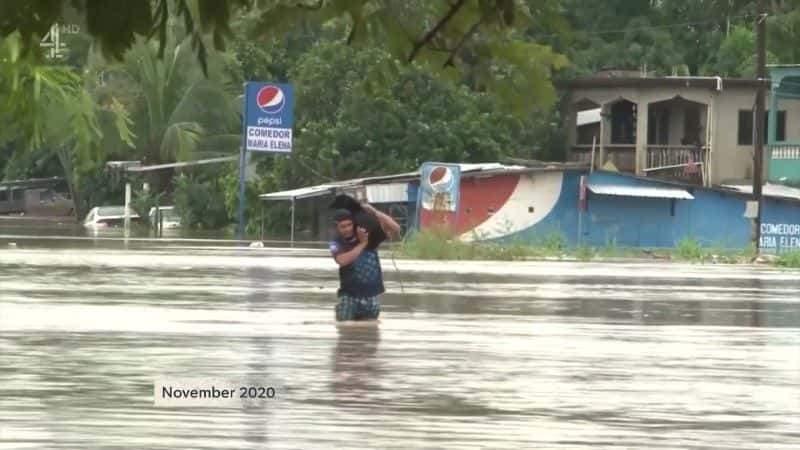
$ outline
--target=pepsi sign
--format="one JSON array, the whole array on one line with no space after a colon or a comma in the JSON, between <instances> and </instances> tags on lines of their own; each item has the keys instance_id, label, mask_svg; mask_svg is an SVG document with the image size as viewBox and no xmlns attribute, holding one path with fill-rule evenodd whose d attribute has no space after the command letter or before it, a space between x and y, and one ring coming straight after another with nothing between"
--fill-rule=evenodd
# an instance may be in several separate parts
<instances>
[{"instance_id":1,"label":"pepsi sign","mask_svg":"<svg viewBox=\"0 0 800 450\"><path fill-rule=\"evenodd\" d=\"M255 82L249 82L245 84L244 150L249 151L256 151L286 153L292 152L293 101L293 90L291 85L286 84Z\"/></svg>"},{"instance_id":2,"label":"pepsi sign","mask_svg":"<svg viewBox=\"0 0 800 450\"><path fill-rule=\"evenodd\" d=\"M430 211L436 211L457 212L460 193L460 166L457 164L451 164L432 162L425 162L421 168L420 193L420 202L421 208Z\"/></svg>"}]
</instances>

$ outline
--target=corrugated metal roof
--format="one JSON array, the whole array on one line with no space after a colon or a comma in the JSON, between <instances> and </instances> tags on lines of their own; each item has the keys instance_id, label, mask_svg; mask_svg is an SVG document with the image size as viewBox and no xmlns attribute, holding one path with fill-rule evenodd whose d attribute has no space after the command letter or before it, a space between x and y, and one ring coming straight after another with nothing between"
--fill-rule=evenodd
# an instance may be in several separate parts
<instances>
[{"instance_id":1,"label":"corrugated metal roof","mask_svg":"<svg viewBox=\"0 0 800 450\"><path fill-rule=\"evenodd\" d=\"M772 197L796 199L800 200L800 189L788 186L768 183L762 187L762 192L763 196ZM729 188L743 193L752 194L752 185L743 185L723 184L722 187Z\"/></svg>"},{"instance_id":2,"label":"corrugated metal roof","mask_svg":"<svg viewBox=\"0 0 800 450\"><path fill-rule=\"evenodd\" d=\"M65 179L61 177L54 177L50 178L38 178L23 180L18 180L0 181L0 190L16 188L27 188L48 187L57 184Z\"/></svg>"},{"instance_id":3,"label":"corrugated metal roof","mask_svg":"<svg viewBox=\"0 0 800 450\"><path fill-rule=\"evenodd\" d=\"M520 170L528 168L526 166L518 165L505 165L501 163L493 162L495 163L465 163L459 164L461 173L465 173L477 171L517 170Z\"/></svg>"},{"instance_id":4,"label":"corrugated metal roof","mask_svg":"<svg viewBox=\"0 0 800 450\"><path fill-rule=\"evenodd\" d=\"M225 157L220 157L200 160L192 161L186 161L171 163L161 164L146 166L130 166L124 167L124 170L131 172L144 172L163 169L188 167L193 166L235 161L240 157L236 156L227 156Z\"/></svg>"},{"instance_id":5,"label":"corrugated metal roof","mask_svg":"<svg viewBox=\"0 0 800 450\"><path fill-rule=\"evenodd\" d=\"M330 184L325 184L301 188L264 194L260 195L259 198L263 200L286 200L310 198L327 194L333 191L334 189L350 185L347 183L334 183Z\"/></svg>"},{"instance_id":6,"label":"corrugated metal roof","mask_svg":"<svg viewBox=\"0 0 800 450\"><path fill-rule=\"evenodd\" d=\"M637 186L606 184L599 184L589 182L586 187L595 194L653 198L695 199L688 191L683 189L670 187Z\"/></svg>"},{"instance_id":7,"label":"corrugated metal roof","mask_svg":"<svg viewBox=\"0 0 800 450\"><path fill-rule=\"evenodd\" d=\"M339 182L334 182L313 186L258 195L261 200L286 200L308 198L325 194L334 189L359 185L374 186L391 181L400 182L398 181L419 180L420 170L397 174L346 180ZM519 173L536 170L523 165L508 165L495 162L488 163L459 164L462 175L466 176L483 175L494 175L500 173ZM398 198L399 193L395 192L391 198ZM396 201L408 201L407 197L403 200Z\"/></svg>"}]
</instances>

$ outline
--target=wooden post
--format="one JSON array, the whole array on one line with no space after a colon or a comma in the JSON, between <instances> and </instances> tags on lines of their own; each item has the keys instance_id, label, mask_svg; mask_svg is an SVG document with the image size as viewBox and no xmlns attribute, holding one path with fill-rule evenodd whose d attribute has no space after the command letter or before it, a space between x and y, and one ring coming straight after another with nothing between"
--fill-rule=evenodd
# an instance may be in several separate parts
<instances>
[{"instance_id":1,"label":"wooden post","mask_svg":"<svg viewBox=\"0 0 800 450\"><path fill-rule=\"evenodd\" d=\"M754 165L753 188L753 200L757 202L756 216L754 220L753 241L757 253L760 253L760 232L763 204L762 200L764 137L765 113L764 108L765 90L763 82L766 76L766 0L758 0L758 13L756 18L757 34L757 78L758 82L756 94L755 120L756 126L754 140Z\"/></svg>"},{"instance_id":2,"label":"wooden post","mask_svg":"<svg viewBox=\"0 0 800 450\"><path fill-rule=\"evenodd\" d=\"M295 220L295 199L293 196L291 199L291 224L290 245L293 249L294 243Z\"/></svg>"},{"instance_id":3,"label":"wooden post","mask_svg":"<svg viewBox=\"0 0 800 450\"><path fill-rule=\"evenodd\" d=\"M125 187L124 210L124 229L125 237L127 237L129 233L130 223L130 215L129 213L131 197L131 184L127 181Z\"/></svg>"}]
</instances>

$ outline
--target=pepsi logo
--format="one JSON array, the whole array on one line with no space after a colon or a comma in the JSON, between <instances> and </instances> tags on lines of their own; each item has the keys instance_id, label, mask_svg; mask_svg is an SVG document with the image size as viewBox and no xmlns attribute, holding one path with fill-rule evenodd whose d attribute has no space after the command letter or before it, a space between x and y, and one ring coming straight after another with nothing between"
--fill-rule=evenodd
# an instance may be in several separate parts
<instances>
[{"instance_id":1,"label":"pepsi logo","mask_svg":"<svg viewBox=\"0 0 800 450\"><path fill-rule=\"evenodd\" d=\"M435 192L443 192L450 189L454 179L452 171L447 166L438 166L431 170L428 176L428 183Z\"/></svg>"},{"instance_id":2,"label":"pepsi logo","mask_svg":"<svg viewBox=\"0 0 800 450\"><path fill-rule=\"evenodd\" d=\"M277 114L282 110L286 102L285 96L282 90L277 86L273 85L269 85L261 88L256 95L256 102L259 109L263 112L269 114Z\"/></svg>"}]
</instances>

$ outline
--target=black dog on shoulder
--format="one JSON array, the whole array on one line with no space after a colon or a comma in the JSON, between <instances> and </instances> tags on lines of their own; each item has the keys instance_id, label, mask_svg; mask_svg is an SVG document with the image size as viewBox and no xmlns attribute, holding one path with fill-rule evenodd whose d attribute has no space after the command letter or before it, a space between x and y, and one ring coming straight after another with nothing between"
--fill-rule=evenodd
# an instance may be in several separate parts
<instances>
[{"instance_id":1,"label":"black dog on shoulder","mask_svg":"<svg viewBox=\"0 0 800 450\"><path fill-rule=\"evenodd\" d=\"M345 209L351 212L353 216L354 225L365 228L369 235L367 248L373 250L377 248L387 237L376 217L366 212L358 201L349 195L341 194L336 196L330 207L333 209Z\"/></svg>"}]
</instances>

